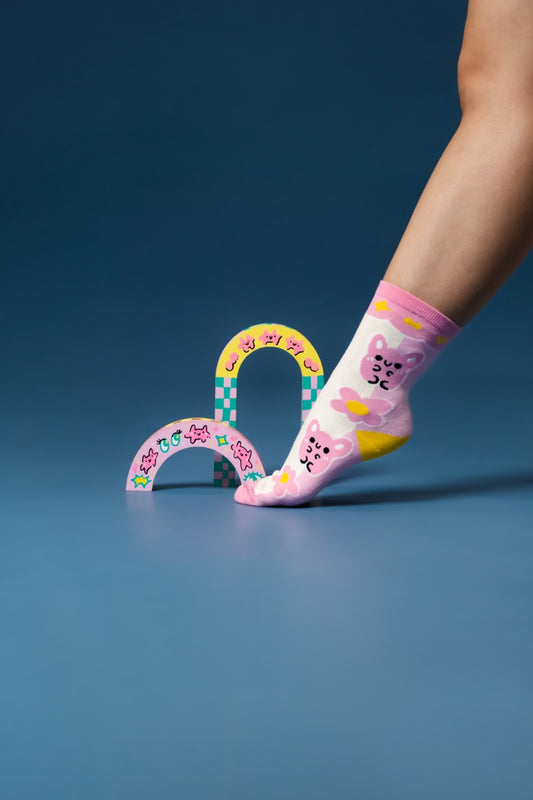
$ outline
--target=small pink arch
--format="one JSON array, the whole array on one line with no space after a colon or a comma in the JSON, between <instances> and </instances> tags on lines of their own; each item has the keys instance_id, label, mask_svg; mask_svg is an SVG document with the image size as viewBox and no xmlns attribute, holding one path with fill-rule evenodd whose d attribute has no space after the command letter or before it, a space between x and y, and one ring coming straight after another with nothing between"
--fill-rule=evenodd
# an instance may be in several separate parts
<instances>
[{"instance_id":1,"label":"small pink arch","mask_svg":"<svg viewBox=\"0 0 533 800\"><path fill-rule=\"evenodd\" d=\"M229 466L225 468L228 474L219 476L222 485L234 485L235 471L243 483L249 480L255 481L265 476L265 470L259 455L249 440L237 430L226 423L211 418L198 417L182 419L172 422L153 433L138 450L130 466L126 482L126 491L152 491L156 474L164 462L176 453L189 448L199 447L210 449L224 457L234 468L233 475Z\"/></svg>"}]
</instances>

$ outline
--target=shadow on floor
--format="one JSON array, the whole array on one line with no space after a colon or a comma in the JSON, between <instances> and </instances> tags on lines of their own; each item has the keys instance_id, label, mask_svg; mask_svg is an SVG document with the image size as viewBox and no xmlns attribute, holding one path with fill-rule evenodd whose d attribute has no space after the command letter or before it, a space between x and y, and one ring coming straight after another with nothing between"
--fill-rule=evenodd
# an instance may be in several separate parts
<instances>
[{"instance_id":1,"label":"shadow on floor","mask_svg":"<svg viewBox=\"0 0 533 800\"><path fill-rule=\"evenodd\" d=\"M167 490L178 489L190 489L203 488L201 489L210 488L214 488L213 482L193 482L185 483L187 482L180 483L176 482L174 483L164 483L158 484L153 486L152 492Z\"/></svg>"},{"instance_id":2,"label":"shadow on floor","mask_svg":"<svg viewBox=\"0 0 533 800\"><path fill-rule=\"evenodd\" d=\"M397 489L386 489L318 497L310 502L309 506L330 506L417 502L435 500L455 496L522 489L533 488L533 472L524 473L497 475L491 475L461 479L435 486L402 487Z\"/></svg>"},{"instance_id":3,"label":"shadow on floor","mask_svg":"<svg viewBox=\"0 0 533 800\"><path fill-rule=\"evenodd\" d=\"M332 495L319 496L306 505L312 507L393 503L423 502L461 495L480 494L512 490L533 489L533 472L499 475L489 475L459 479L438 485L402 487L371 490ZM214 488L211 482L191 482L189 483L165 483L154 486L153 491ZM342 479L333 484L342 482Z\"/></svg>"}]
</instances>

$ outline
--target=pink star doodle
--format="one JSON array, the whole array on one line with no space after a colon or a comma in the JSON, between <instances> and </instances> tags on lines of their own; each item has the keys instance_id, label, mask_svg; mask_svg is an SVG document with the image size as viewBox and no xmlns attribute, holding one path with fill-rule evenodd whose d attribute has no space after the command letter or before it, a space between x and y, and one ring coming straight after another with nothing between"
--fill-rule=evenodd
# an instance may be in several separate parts
<instances>
[{"instance_id":1,"label":"pink star doodle","mask_svg":"<svg viewBox=\"0 0 533 800\"><path fill-rule=\"evenodd\" d=\"M270 332L265 329L263 333L259 338L263 343L265 345L271 344L278 345L282 337L279 333L278 335L276 328Z\"/></svg>"},{"instance_id":2,"label":"pink star doodle","mask_svg":"<svg viewBox=\"0 0 533 800\"><path fill-rule=\"evenodd\" d=\"M201 428L197 428L193 422L188 433L184 434L185 438L188 438L192 444L199 440L204 444L211 436L206 424Z\"/></svg>"},{"instance_id":3,"label":"pink star doodle","mask_svg":"<svg viewBox=\"0 0 533 800\"><path fill-rule=\"evenodd\" d=\"M142 456L140 470L146 474L147 474L151 468L156 466L157 461L158 453L151 448L150 448L148 453Z\"/></svg>"},{"instance_id":4,"label":"pink star doodle","mask_svg":"<svg viewBox=\"0 0 533 800\"><path fill-rule=\"evenodd\" d=\"M291 336L286 339L286 350L293 350L293 355L296 356L304 352L303 340L298 341L292 333Z\"/></svg>"},{"instance_id":5,"label":"pink star doodle","mask_svg":"<svg viewBox=\"0 0 533 800\"><path fill-rule=\"evenodd\" d=\"M238 459L241 465L243 472L247 469L252 469L251 455L252 457L252 451L245 448L242 444L240 440L232 444L231 448L236 459Z\"/></svg>"},{"instance_id":6,"label":"pink star doodle","mask_svg":"<svg viewBox=\"0 0 533 800\"><path fill-rule=\"evenodd\" d=\"M250 335L248 335L244 338L240 336L238 347L247 353L255 348L255 339Z\"/></svg>"}]
</instances>

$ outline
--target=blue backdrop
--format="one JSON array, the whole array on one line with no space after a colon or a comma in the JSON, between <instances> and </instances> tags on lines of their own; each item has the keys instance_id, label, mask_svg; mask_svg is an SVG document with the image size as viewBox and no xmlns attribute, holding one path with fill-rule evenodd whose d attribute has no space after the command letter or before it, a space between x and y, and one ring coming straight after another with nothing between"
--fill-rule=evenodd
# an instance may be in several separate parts
<instances>
[{"instance_id":1,"label":"blue backdrop","mask_svg":"<svg viewBox=\"0 0 533 800\"><path fill-rule=\"evenodd\" d=\"M127 499L122 490L131 457L150 432L175 418L213 414L214 370L220 350L238 330L256 322L279 321L302 331L318 349L328 374L342 353L388 263L426 180L460 120L455 75L467 2L302 2L38 2L23 0L4 10L2 29L2 398L4 469L2 492L5 639L0 761L2 797L204 797L525 798L531 736L531 686L526 676L531 598L521 580L533 561L528 535L531 517L530 325L531 257L443 355L413 394L418 445L331 488L321 506L292 513L236 509L227 491L210 489L211 453L187 453L160 471L170 491ZM293 361L262 352L242 368L238 427L255 443L269 468L278 467L299 425L299 377Z\"/></svg>"},{"instance_id":2,"label":"blue backdrop","mask_svg":"<svg viewBox=\"0 0 533 800\"><path fill-rule=\"evenodd\" d=\"M32 421L29 438L11 423L7 435L33 449L72 453L74 441L111 456L107 442L135 448L139 435L171 417L212 414L213 371L220 349L235 332L250 324L268 320L285 322L304 332L316 346L329 372L338 360L387 265L427 178L460 119L454 74L466 10L464 2L364 4L337 0L331 3L92 3L12 4L3 33L3 236L5 327L9 346L3 350L7 417ZM526 358L524 294L530 289L530 270L524 267L470 330L443 367L463 374L503 360L510 347ZM252 387L271 362L247 366ZM496 325L507 332L503 343L484 344ZM294 370L276 361L273 374L279 381ZM261 408L261 431L271 423ZM291 441L293 419L281 438ZM265 454L278 462L284 449ZM276 436L273 424L262 450Z\"/></svg>"}]
</instances>

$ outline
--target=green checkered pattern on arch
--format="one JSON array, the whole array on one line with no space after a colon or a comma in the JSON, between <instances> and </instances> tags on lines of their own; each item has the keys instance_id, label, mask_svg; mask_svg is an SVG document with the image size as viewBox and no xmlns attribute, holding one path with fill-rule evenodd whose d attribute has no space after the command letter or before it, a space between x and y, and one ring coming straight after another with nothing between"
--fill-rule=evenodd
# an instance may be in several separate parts
<instances>
[{"instance_id":1,"label":"green checkered pattern on arch","mask_svg":"<svg viewBox=\"0 0 533 800\"><path fill-rule=\"evenodd\" d=\"M215 377L215 419L225 422L235 427L236 417L237 383L237 378Z\"/></svg>"},{"instance_id":2,"label":"green checkered pattern on arch","mask_svg":"<svg viewBox=\"0 0 533 800\"><path fill-rule=\"evenodd\" d=\"M215 377L215 418L236 428L237 378L219 377ZM235 469L233 465L229 460L215 452L214 475L214 486L223 487L236 487L235 473Z\"/></svg>"},{"instance_id":3,"label":"green checkered pattern on arch","mask_svg":"<svg viewBox=\"0 0 533 800\"><path fill-rule=\"evenodd\" d=\"M306 375L302 376L302 420L306 416L308 412L312 407L324 385L324 374L310 376Z\"/></svg>"},{"instance_id":4,"label":"green checkered pattern on arch","mask_svg":"<svg viewBox=\"0 0 533 800\"><path fill-rule=\"evenodd\" d=\"M215 377L215 418L236 428L237 378ZM324 385L324 379L323 375L302 376L302 421L312 407ZM234 487L236 484L234 468L230 461L215 452L214 477L214 486Z\"/></svg>"}]
</instances>

